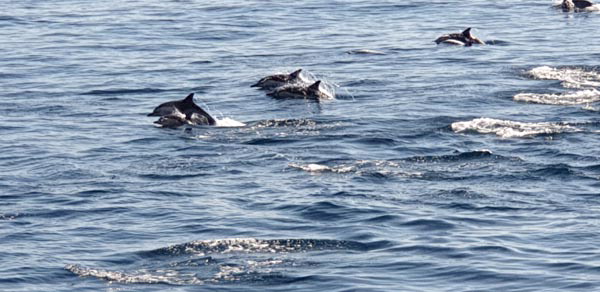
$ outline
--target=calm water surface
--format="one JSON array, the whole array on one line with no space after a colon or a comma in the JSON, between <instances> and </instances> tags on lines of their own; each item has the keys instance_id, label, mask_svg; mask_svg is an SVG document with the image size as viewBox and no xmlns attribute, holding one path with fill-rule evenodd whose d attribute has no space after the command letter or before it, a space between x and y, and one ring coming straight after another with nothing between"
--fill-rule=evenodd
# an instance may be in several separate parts
<instances>
[{"instance_id":1,"label":"calm water surface","mask_svg":"<svg viewBox=\"0 0 600 292\"><path fill-rule=\"evenodd\" d=\"M599 13L567 13L551 8L552 1L365 1L135 1L25 0L3 2L0 23L0 291L564 291L600 291L600 124ZM338 99L321 102L273 99L249 86L265 75L302 68L332 85ZM245 122L245 127L201 127L173 130L157 128L146 114L162 102L181 98L194 91L198 103L219 118ZM441 34L460 31L468 26L491 45L466 48L434 45L433 40ZM379 50L383 55L347 53L359 49Z\"/></svg>"}]
</instances>

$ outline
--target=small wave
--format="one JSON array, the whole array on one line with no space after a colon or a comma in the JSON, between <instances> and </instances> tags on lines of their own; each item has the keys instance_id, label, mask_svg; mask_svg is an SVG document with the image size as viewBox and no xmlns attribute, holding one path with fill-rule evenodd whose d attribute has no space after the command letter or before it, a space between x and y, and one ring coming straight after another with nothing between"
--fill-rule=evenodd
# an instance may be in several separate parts
<instances>
[{"instance_id":1,"label":"small wave","mask_svg":"<svg viewBox=\"0 0 600 292\"><path fill-rule=\"evenodd\" d=\"M542 80L555 80L562 81L562 85L567 88L596 87L600 87L600 73L592 70L586 70L582 68L555 68L547 66L542 66L531 69L526 73L530 78Z\"/></svg>"},{"instance_id":2,"label":"small wave","mask_svg":"<svg viewBox=\"0 0 600 292\"><path fill-rule=\"evenodd\" d=\"M111 95L126 94L147 93L156 93L170 91L165 89L151 88L142 88L140 89L118 89L96 90L92 90L87 92L81 93L84 95Z\"/></svg>"},{"instance_id":3,"label":"small wave","mask_svg":"<svg viewBox=\"0 0 600 292\"><path fill-rule=\"evenodd\" d=\"M0 21L21 21L21 19L19 18L6 15L0 15Z\"/></svg>"},{"instance_id":4,"label":"small wave","mask_svg":"<svg viewBox=\"0 0 600 292\"><path fill-rule=\"evenodd\" d=\"M600 90L592 89L578 91L560 94L548 94L526 93L521 93L514 96L513 99L516 101L520 101L534 103L556 105L569 105L586 104L595 102L600 101Z\"/></svg>"},{"instance_id":5,"label":"small wave","mask_svg":"<svg viewBox=\"0 0 600 292\"><path fill-rule=\"evenodd\" d=\"M564 179L575 174L575 172L569 165L565 164L556 164L554 165L550 165L536 170L530 171L530 173L534 173L538 176L546 178L551 176L555 176Z\"/></svg>"},{"instance_id":6,"label":"small wave","mask_svg":"<svg viewBox=\"0 0 600 292\"><path fill-rule=\"evenodd\" d=\"M503 156L495 155L491 150L485 149L480 150L470 151L456 154L435 156L418 156L402 159L405 161L421 163L443 162L466 161L464 160L487 158L494 158L499 159Z\"/></svg>"},{"instance_id":7,"label":"small wave","mask_svg":"<svg viewBox=\"0 0 600 292\"><path fill-rule=\"evenodd\" d=\"M200 64L210 64L214 62L207 60L202 60L200 61L195 61L188 63L191 64L195 64L193 65Z\"/></svg>"},{"instance_id":8,"label":"small wave","mask_svg":"<svg viewBox=\"0 0 600 292\"><path fill-rule=\"evenodd\" d=\"M385 55L386 53L382 51L370 49L354 49L356 50L351 50L346 53L350 54L354 54L371 55Z\"/></svg>"},{"instance_id":9,"label":"small wave","mask_svg":"<svg viewBox=\"0 0 600 292\"><path fill-rule=\"evenodd\" d=\"M455 225L451 223L444 220L428 219L418 219L403 223L402 226L410 227L424 231L435 231L455 229Z\"/></svg>"},{"instance_id":10,"label":"small wave","mask_svg":"<svg viewBox=\"0 0 600 292\"><path fill-rule=\"evenodd\" d=\"M337 173L347 173L354 172L356 171L356 167L352 166L347 166L343 165L339 166L331 167L325 165L319 164L309 164L305 165L293 163L288 164L290 167L299 169L303 170L307 172L314 173L330 172Z\"/></svg>"},{"instance_id":11,"label":"small wave","mask_svg":"<svg viewBox=\"0 0 600 292\"><path fill-rule=\"evenodd\" d=\"M582 130L572 126L556 123L528 123L486 118L479 118L470 121L456 122L451 125L452 130L457 133L462 132L473 131L485 134L495 134L503 138L516 138L529 137L539 135L545 135L562 133L567 132L577 132Z\"/></svg>"}]
</instances>

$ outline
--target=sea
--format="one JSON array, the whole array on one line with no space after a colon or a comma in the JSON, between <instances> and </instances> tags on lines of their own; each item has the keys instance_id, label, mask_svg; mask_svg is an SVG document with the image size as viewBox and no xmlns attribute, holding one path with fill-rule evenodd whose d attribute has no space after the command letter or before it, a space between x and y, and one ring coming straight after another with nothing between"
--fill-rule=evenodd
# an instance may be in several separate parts
<instances>
[{"instance_id":1,"label":"sea","mask_svg":"<svg viewBox=\"0 0 600 292\"><path fill-rule=\"evenodd\" d=\"M105 0L3 0L0 15L0 292L43 291L472 291L600 291L600 12L563 12L551 1L368 0L294 1L244 0ZM251 85L267 75L290 72L302 68L306 78L323 81L323 89L335 93L335 100L276 99ZM194 92L196 103L219 120L217 126L184 126L173 129L159 127L148 114L161 103L181 99ZM466 47L437 44L433 41L443 34L460 32L468 27L487 44Z\"/></svg>"}]
</instances>

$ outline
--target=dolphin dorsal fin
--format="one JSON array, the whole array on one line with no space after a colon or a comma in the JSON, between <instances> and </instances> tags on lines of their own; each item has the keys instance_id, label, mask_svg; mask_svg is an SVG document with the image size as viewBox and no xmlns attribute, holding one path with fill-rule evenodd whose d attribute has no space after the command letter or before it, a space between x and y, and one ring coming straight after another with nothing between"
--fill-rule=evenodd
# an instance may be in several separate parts
<instances>
[{"instance_id":1,"label":"dolphin dorsal fin","mask_svg":"<svg viewBox=\"0 0 600 292\"><path fill-rule=\"evenodd\" d=\"M321 85L321 80L319 80L317 81L311 85L309 87L310 90L313 90L318 91L319 89L320 83Z\"/></svg>"},{"instance_id":2,"label":"dolphin dorsal fin","mask_svg":"<svg viewBox=\"0 0 600 292\"><path fill-rule=\"evenodd\" d=\"M190 93L183 101L185 103L190 103L194 104L193 97L194 97L194 93Z\"/></svg>"},{"instance_id":3,"label":"dolphin dorsal fin","mask_svg":"<svg viewBox=\"0 0 600 292\"><path fill-rule=\"evenodd\" d=\"M462 33L465 37L469 38L473 37L471 35L471 27L469 27L462 32Z\"/></svg>"},{"instance_id":4,"label":"dolphin dorsal fin","mask_svg":"<svg viewBox=\"0 0 600 292\"><path fill-rule=\"evenodd\" d=\"M299 76L301 73L302 69L301 68L297 70L291 73L290 72L290 77L295 78L299 77Z\"/></svg>"}]
</instances>

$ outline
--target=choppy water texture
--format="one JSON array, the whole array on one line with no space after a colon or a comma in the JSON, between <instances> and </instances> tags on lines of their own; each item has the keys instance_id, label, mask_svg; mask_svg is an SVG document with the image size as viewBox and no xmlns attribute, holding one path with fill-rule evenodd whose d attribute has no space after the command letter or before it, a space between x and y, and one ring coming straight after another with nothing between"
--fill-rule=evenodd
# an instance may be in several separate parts
<instances>
[{"instance_id":1,"label":"choppy water texture","mask_svg":"<svg viewBox=\"0 0 600 292\"><path fill-rule=\"evenodd\" d=\"M597 40L600 13L567 13L551 8L552 1L277 1L5 1L0 16L0 245L0 291L542 291L600 291L600 166L599 133L600 44ZM249 86L265 75L291 71L301 67L334 86L338 97L332 101L276 100ZM198 102L226 124L245 123L243 127L202 127L172 130L156 128L146 114L162 102L181 98L194 91ZM432 41L440 35L467 28L492 45L468 47L436 46Z\"/></svg>"}]
</instances>

